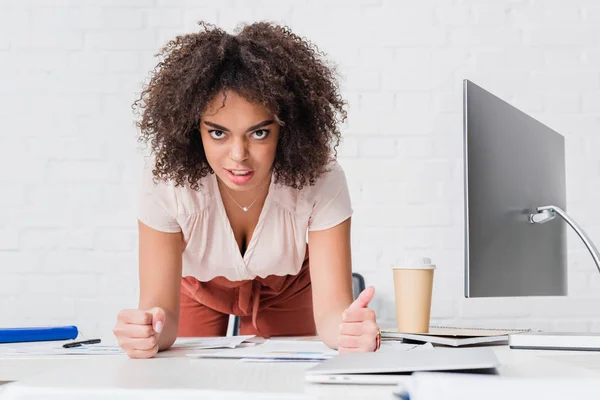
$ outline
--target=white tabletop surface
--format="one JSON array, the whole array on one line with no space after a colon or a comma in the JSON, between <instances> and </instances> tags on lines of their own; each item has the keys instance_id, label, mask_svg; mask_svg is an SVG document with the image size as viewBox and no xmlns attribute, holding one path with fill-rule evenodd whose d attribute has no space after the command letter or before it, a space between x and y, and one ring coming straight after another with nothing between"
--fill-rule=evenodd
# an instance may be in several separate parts
<instances>
[{"instance_id":1,"label":"white tabletop surface","mask_svg":"<svg viewBox=\"0 0 600 400\"><path fill-rule=\"evenodd\" d=\"M202 397L239 399L243 393L243 398L354 399L393 399L392 386L326 385L305 383L303 372L315 363L246 363L235 360L197 359L187 358L181 349L159 353L155 359L133 360L124 355L88 356L42 356L28 359L16 358L0 358L0 381L17 381L10 390L0 391L0 399L60 398L67 399L84 397L92 399L110 396L111 400L126 398L155 399L177 398L181 399ZM499 374L503 376L525 377L600 377L600 352L510 350L506 345L491 346L500 361Z\"/></svg>"}]
</instances>

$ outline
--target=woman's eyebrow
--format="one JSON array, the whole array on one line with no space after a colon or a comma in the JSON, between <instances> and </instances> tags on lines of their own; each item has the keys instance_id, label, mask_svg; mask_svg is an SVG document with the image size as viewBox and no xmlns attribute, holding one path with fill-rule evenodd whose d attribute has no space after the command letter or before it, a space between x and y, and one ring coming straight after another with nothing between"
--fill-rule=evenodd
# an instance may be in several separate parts
<instances>
[{"instance_id":1,"label":"woman's eyebrow","mask_svg":"<svg viewBox=\"0 0 600 400\"><path fill-rule=\"evenodd\" d=\"M270 120L266 120L259 123L248 128L247 132L253 131L271 124L275 121L271 119ZM204 120L203 122L204 124L216 129L229 132L230 130L227 128L209 121Z\"/></svg>"},{"instance_id":2,"label":"woman's eyebrow","mask_svg":"<svg viewBox=\"0 0 600 400\"><path fill-rule=\"evenodd\" d=\"M250 127L247 131L252 131L256 130L265 126L266 126L270 125L275 121L271 119L270 120L266 120Z\"/></svg>"},{"instance_id":3,"label":"woman's eyebrow","mask_svg":"<svg viewBox=\"0 0 600 400\"><path fill-rule=\"evenodd\" d=\"M205 125L207 125L216 129L224 131L229 131L229 129L220 125L213 123L209 121L203 121Z\"/></svg>"}]
</instances>

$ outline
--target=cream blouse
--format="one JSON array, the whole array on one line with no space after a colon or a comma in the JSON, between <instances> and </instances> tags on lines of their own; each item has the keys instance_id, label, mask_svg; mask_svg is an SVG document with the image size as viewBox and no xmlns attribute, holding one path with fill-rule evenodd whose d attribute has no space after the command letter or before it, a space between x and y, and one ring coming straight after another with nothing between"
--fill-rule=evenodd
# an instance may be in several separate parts
<instances>
[{"instance_id":1,"label":"cream blouse","mask_svg":"<svg viewBox=\"0 0 600 400\"><path fill-rule=\"evenodd\" d=\"M182 276L192 276L201 281L208 281L220 275L232 281L246 280L271 275L294 275L298 273L304 260L307 244L307 231L325 230L341 223L352 215L352 207L344 171L336 161L332 161L325 172L317 180L313 186L306 186L300 190L276 184L273 176L261 214L245 253L241 255L223 204L215 174L210 174L201 179L200 191L196 191L188 187L175 187L170 183L159 182L154 184L150 167L144 168L141 185L138 217L141 222L156 230L166 232L182 232L185 244L182 256Z\"/></svg>"}]
</instances>

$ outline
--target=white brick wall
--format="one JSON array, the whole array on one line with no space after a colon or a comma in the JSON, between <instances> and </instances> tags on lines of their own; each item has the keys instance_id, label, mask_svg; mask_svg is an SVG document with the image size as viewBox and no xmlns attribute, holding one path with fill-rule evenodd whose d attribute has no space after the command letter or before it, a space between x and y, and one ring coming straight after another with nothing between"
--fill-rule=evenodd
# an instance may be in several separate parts
<instances>
[{"instance_id":1,"label":"white brick wall","mask_svg":"<svg viewBox=\"0 0 600 400\"><path fill-rule=\"evenodd\" d=\"M394 313L389 266L404 255L428 255L437 263L432 317L435 323L549 329L600 330L600 275L576 235L569 233L569 296L564 298L463 299L461 79L468 77L562 133L566 137L568 210L600 244L600 183L599 140L595 135L600 127L600 8L594 0L560 1L515 0L511 1L441 0L407 1L377 0L310 1L96 0L0 0L0 326L66 323L78 325L88 336L109 333L119 309L135 306L137 300L136 173L140 161L130 106L154 62L153 55L168 38L196 29L196 21L204 19L231 31L238 22L268 19L283 23L320 46L339 67L345 96L350 104L340 155L347 174L355 210L353 228L354 268L378 289L374 304L383 325L393 324Z\"/></svg>"}]
</instances>

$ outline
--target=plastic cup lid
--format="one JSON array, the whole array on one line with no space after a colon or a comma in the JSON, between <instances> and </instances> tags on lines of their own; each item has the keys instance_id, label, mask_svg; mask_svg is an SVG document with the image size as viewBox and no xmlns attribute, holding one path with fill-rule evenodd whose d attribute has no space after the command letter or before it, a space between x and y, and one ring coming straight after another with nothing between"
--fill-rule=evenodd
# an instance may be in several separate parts
<instances>
[{"instance_id":1,"label":"plastic cup lid","mask_svg":"<svg viewBox=\"0 0 600 400\"><path fill-rule=\"evenodd\" d=\"M431 259L427 257L409 257L392 266L392 269L434 269L437 267L431 263Z\"/></svg>"}]
</instances>

